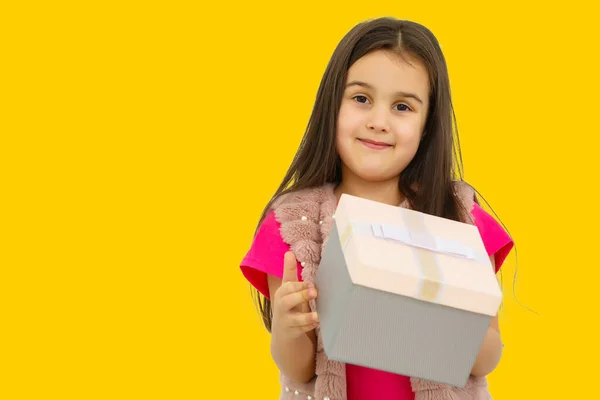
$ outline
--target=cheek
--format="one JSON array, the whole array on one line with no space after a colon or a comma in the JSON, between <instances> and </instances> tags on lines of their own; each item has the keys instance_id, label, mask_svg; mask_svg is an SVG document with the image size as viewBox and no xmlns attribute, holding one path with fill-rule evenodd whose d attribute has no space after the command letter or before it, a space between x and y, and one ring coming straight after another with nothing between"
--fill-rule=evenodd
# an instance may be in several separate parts
<instances>
[{"instance_id":1,"label":"cheek","mask_svg":"<svg viewBox=\"0 0 600 400\"><path fill-rule=\"evenodd\" d=\"M396 133L398 142L404 146L410 148L415 148L419 145L421 138L423 125L419 119L416 118L412 119L408 119L398 122L394 128L394 130Z\"/></svg>"},{"instance_id":2,"label":"cheek","mask_svg":"<svg viewBox=\"0 0 600 400\"><path fill-rule=\"evenodd\" d=\"M340 109L338 120L338 124L337 133L339 139L345 138L349 138L356 135L361 126L362 122L362 117L360 112L349 105L345 103L343 103Z\"/></svg>"}]
</instances>

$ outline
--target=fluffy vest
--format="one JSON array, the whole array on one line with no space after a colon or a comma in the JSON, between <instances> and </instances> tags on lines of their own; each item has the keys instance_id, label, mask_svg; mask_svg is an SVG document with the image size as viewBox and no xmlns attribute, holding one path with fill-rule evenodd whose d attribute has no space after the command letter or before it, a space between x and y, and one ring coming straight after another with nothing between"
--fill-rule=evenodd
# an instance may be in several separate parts
<instances>
[{"instance_id":1,"label":"fluffy vest","mask_svg":"<svg viewBox=\"0 0 600 400\"><path fill-rule=\"evenodd\" d=\"M333 223L333 216L337 203L333 185L329 184L321 187L293 192L279 197L273 204L272 208L281 227L280 231L283 239L290 247L303 268L301 274L303 281L314 282L314 278ZM328 359L324 352L319 327L315 331L317 338L316 375L310 382L302 384L295 383L282 374L280 380L282 387L280 400L295 400L299 399L316 400L347 400L346 387L345 364ZM456 388L411 377L411 384L416 400L491 400L488 390L486 377L471 377L464 388ZM455 190L460 200L469 212L461 217L465 223L474 223L470 212L473 206L474 194L471 187L462 182L456 182ZM310 303L311 310L316 311L315 302L313 299ZM408 202L406 201L399 206L408 208Z\"/></svg>"}]
</instances>

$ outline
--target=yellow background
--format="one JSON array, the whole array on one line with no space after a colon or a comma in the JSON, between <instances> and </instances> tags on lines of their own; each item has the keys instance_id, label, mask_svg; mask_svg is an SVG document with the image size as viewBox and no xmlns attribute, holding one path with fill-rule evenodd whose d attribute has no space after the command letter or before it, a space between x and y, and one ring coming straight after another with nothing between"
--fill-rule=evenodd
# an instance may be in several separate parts
<instances>
[{"instance_id":1,"label":"yellow background","mask_svg":"<svg viewBox=\"0 0 600 400\"><path fill-rule=\"evenodd\" d=\"M482 2L315 1L286 3L222 2L58 2L4 2L0 7L1 106L0 111L2 202L0 399L275 399L278 391L277 373L269 355L268 340L238 266L248 247L260 212L281 179L303 133L324 68L337 42L355 23L370 17L390 15L422 22L438 36L448 61L461 138L467 180L482 191L518 243L518 278L514 293L515 252L509 257L503 271L505 303L500 322L506 346L501 366L489 378L494 399L591 398L596 395L598 356L596 323L598 268L595 234L598 219L594 189L598 181L598 68L595 12L577 0L553 6L522 1Z\"/></svg>"}]
</instances>

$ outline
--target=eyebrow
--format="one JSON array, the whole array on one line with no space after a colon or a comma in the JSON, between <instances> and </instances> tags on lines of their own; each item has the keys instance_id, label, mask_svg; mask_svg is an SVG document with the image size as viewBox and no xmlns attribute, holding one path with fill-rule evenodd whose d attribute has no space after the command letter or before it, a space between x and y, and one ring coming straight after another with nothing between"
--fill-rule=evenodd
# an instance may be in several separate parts
<instances>
[{"instance_id":1,"label":"eyebrow","mask_svg":"<svg viewBox=\"0 0 600 400\"><path fill-rule=\"evenodd\" d=\"M404 97L412 98L419 102L419 103L423 104L423 102L421 98L417 95L413 93L401 91L399 91L395 92L395 96L396 95ZM373 86L365 82L355 80L350 82L346 85L346 89L352 86L358 86L373 90L374 90Z\"/></svg>"}]
</instances>

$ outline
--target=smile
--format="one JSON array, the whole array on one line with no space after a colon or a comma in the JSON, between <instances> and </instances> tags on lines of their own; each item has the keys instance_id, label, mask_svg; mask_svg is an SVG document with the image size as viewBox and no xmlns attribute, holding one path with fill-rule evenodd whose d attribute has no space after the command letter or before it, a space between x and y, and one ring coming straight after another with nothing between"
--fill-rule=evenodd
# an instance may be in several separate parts
<instances>
[{"instance_id":1,"label":"smile","mask_svg":"<svg viewBox=\"0 0 600 400\"><path fill-rule=\"evenodd\" d=\"M361 144L368 148L377 150L381 150L386 149L392 147L392 145L387 143L375 141L367 139L359 139L361 138L357 139L361 142Z\"/></svg>"}]
</instances>

